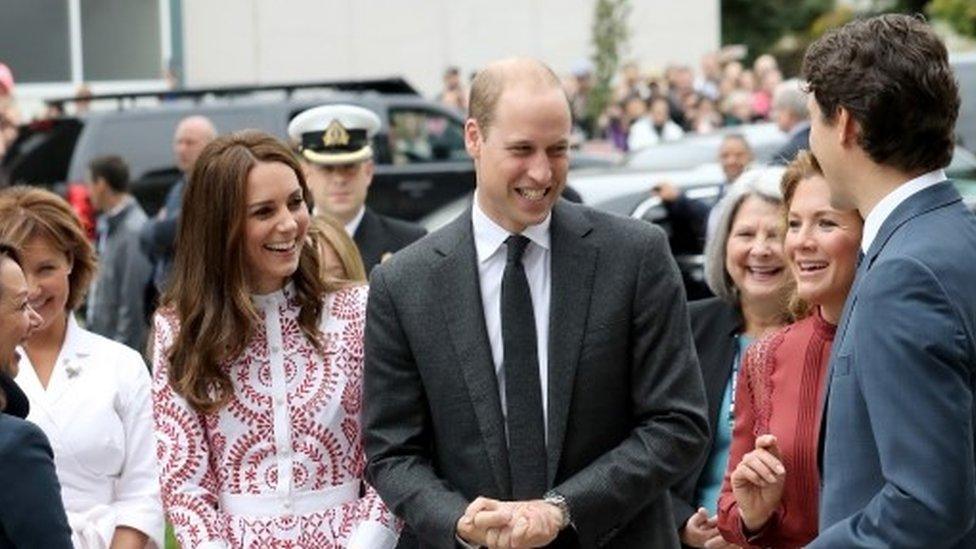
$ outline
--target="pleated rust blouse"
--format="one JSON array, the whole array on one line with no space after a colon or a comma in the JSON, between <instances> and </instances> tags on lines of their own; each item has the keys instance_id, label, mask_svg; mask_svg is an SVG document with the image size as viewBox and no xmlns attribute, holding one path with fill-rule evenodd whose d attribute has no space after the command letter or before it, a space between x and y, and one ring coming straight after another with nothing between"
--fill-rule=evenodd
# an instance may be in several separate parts
<instances>
[{"instance_id":1,"label":"pleated rust blouse","mask_svg":"<svg viewBox=\"0 0 976 549\"><path fill-rule=\"evenodd\" d=\"M825 321L818 312L759 340L748 349L736 388L735 424L727 469L718 506L719 529L725 539L743 547L791 548L804 546L816 537L818 523L819 477L817 458L823 392L825 388L830 353L836 326ZM758 532L746 533L731 486L730 477L744 455L754 449L756 437L770 433L777 437L786 472L785 488L779 508Z\"/></svg>"}]
</instances>

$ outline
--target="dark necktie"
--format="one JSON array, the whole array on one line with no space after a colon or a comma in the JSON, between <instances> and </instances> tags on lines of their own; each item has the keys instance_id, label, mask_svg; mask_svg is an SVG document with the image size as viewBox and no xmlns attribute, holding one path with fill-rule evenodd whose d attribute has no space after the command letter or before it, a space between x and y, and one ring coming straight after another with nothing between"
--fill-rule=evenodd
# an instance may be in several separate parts
<instances>
[{"instance_id":1,"label":"dark necktie","mask_svg":"<svg viewBox=\"0 0 976 549\"><path fill-rule=\"evenodd\" d=\"M505 387L509 449L509 460L514 500L538 499L545 493L547 482L545 436L535 322L530 289L521 259L529 239L521 235L512 235L506 240L507 260L501 286L501 320L504 354Z\"/></svg>"}]
</instances>

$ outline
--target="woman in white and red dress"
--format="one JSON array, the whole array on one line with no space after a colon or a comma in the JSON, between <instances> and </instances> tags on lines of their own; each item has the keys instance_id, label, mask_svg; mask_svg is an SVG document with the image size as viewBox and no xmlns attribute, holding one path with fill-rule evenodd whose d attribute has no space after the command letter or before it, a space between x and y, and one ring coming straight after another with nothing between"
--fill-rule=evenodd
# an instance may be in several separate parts
<instances>
[{"instance_id":1,"label":"woman in white and red dress","mask_svg":"<svg viewBox=\"0 0 976 549\"><path fill-rule=\"evenodd\" d=\"M374 490L362 483L364 458L360 430L366 287L329 288L319 276L319 257L306 236L309 223L308 190L300 167L286 146L267 134L249 130L220 138L207 146L197 161L185 193L172 279L154 323L154 416L163 505L182 547L394 547L399 527Z\"/></svg>"}]
</instances>

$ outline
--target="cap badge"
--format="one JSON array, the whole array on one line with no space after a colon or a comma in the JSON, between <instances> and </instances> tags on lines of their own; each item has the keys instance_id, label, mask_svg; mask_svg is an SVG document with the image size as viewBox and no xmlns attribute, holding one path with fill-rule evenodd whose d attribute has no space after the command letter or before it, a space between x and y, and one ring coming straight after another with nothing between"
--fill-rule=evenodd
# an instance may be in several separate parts
<instances>
[{"instance_id":1,"label":"cap badge","mask_svg":"<svg viewBox=\"0 0 976 549\"><path fill-rule=\"evenodd\" d=\"M348 145L350 138L349 134L347 131L338 120L333 120L326 129L323 135L323 144L327 147L344 146Z\"/></svg>"}]
</instances>

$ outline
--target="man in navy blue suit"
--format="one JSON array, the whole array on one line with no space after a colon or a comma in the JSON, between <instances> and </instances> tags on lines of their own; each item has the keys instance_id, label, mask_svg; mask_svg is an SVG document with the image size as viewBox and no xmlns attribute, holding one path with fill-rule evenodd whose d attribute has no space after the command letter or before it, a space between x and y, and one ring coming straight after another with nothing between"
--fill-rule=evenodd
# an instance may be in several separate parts
<instances>
[{"instance_id":1,"label":"man in navy blue suit","mask_svg":"<svg viewBox=\"0 0 976 549\"><path fill-rule=\"evenodd\" d=\"M811 145L831 188L834 207L858 210L865 219L859 268L839 326L831 356L822 450L823 481L820 510L820 535L809 547L976 547L976 459L974 455L974 382L976 359L976 221L943 171L952 156L954 127L960 102L957 84L948 63L945 46L920 17L885 15L851 23L822 37L805 53L804 72L811 94Z\"/></svg>"}]
</instances>

